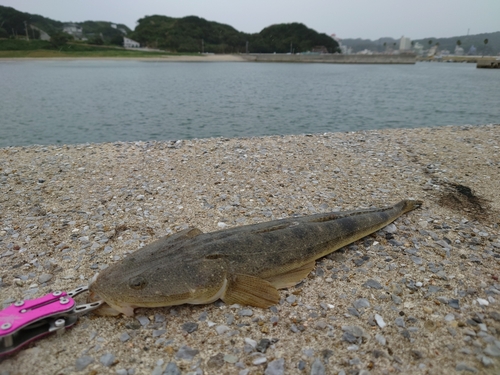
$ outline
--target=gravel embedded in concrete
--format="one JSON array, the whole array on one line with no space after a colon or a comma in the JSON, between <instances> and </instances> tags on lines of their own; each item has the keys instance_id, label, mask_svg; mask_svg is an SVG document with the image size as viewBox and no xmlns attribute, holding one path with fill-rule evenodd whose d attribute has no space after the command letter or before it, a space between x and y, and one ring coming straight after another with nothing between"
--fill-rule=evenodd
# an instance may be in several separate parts
<instances>
[{"instance_id":1,"label":"gravel embedded in concrete","mask_svg":"<svg viewBox=\"0 0 500 375\"><path fill-rule=\"evenodd\" d=\"M96 273L156 239L194 225L206 232L290 216L388 205L409 197L424 199L424 207L401 217L392 225L321 260L314 271L298 285L280 292L281 302L270 310L219 303L136 310L135 318L82 316L74 327L63 334L44 337L2 362L2 370L11 374L36 372L43 361L46 373L175 373L264 373L315 373L453 373L473 371L479 374L500 373L500 189L500 125L383 130L347 133L232 139L220 138L170 142L120 142L103 144L15 147L0 149L0 299L3 307L23 298L36 298L54 290L70 290L88 283ZM264 354L255 349L262 340L270 340ZM190 334L186 323L199 325Z\"/></svg>"}]
</instances>

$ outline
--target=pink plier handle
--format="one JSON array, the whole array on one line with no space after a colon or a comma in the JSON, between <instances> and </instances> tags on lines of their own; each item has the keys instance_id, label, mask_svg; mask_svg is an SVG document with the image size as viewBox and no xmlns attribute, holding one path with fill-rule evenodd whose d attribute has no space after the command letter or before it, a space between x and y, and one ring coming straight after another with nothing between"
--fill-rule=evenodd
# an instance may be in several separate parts
<instances>
[{"instance_id":1,"label":"pink plier handle","mask_svg":"<svg viewBox=\"0 0 500 375\"><path fill-rule=\"evenodd\" d=\"M79 315L97 308L103 303L102 301L76 306L76 302L72 297L84 291L88 291L88 287L81 287L69 292L56 291L36 299L16 302L5 309L0 311L0 356L9 354L26 344L42 336L52 332L61 331L75 324Z\"/></svg>"}]
</instances>

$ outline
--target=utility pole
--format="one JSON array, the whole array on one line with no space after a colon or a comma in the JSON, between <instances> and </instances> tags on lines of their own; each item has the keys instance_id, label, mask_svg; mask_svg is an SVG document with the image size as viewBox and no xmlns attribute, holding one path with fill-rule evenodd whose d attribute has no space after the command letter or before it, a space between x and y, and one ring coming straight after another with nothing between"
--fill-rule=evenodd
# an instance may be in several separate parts
<instances>
[{"instance_id":1,"label":"utility pole","mask_svg":"<svg viewBox=\"0 0 500 375\"><path fill-rule=\"evenodd\" d=\"M292 54L293 53L292 42L290 44L290 54Z\"/></svg>"},{"instance_id":2,"label":"utility pole","mask_svg":"<svg viewBox=\"0 0 500 375\"><path fill-rule=\"evenodd\" d=\"M24 21L25 27L26 37L26 39L29 43L29 38L27 25L27 21Z\"/></svg>"},{"instance_id":3,"label":"utility pole","mask_svg":"<svg viewBox=\"0 0 500 375\"><path fill-rule=\"evenodd\" d=\"M204 52L204 39L202 39L202 55Z\"/></svg>"}]
</instances>

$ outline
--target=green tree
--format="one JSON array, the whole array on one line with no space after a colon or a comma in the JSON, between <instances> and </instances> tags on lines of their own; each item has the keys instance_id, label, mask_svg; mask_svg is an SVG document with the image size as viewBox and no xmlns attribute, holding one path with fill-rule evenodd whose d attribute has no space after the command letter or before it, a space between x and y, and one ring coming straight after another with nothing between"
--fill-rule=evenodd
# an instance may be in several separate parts
<instances>
[{"instance_id":1,"label":"green tree","mask_svg":"<svg viewBox=\"0 0 500 375\"><path fill-rule=\"evenodd\" d=\"M116 35L110 39L110 44L121 46L123 46L123 36L119 35Z\"/></svg>"},{"instance_id":2,"label":"green tree","mask_svg":"<svg viewBox=\"0 0 500 375\"><path fill-rule=\"evenodd\" d=\"M489 41L486 37L483 42L484 42L483 55L483 56L485 55L486 47Z\"/></svg>"},{"instance_id":3,"label":"green tree","mask_svg":"<svg viewBox=\"0 0 500 375\"><path fill-rule=\"evenodd\" d=\"M460 39L458 39L456 43L458 45L456 46L461 46L462 43Z\"/></svg>"},{"instance_id":4,"label":"green tree","mask_svg":"<svg viewBox=\"0 0 500 375\"><path fill-rule=\"evenodd\" d=\"M98 35L89 39L89 44L98 45L103 45L104 43L104 41L100 35Z\"/></svg>"},{"instance_id":5,"label":"green tree","mask_svg":"<svg viewBox=\"0 0 500 375\"><path fill-rule=\"evenodd\" d=\"M8 38L8 34L6 30L5 29L0 27L0 38Z\"/></svg>"},{"instance_id":6,"label":"green tree","mask_svg":"<svg viewBox=\"0 0 500 375\"><path fill-rule=\"evenodd\" d=\"M68 41L73 39L74 38L70 35L66 33L62 32L58 32L51 35L50 42L54 47L58 48L63 46L67 44Z\"/></svg>"}]
</instances>

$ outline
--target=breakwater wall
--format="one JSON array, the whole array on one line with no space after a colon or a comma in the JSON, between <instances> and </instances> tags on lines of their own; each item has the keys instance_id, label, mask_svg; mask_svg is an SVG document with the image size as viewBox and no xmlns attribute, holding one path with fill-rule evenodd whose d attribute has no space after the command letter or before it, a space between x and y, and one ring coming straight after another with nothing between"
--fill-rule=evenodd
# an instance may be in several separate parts
<instances>
[{"instance_id":1,"label":"breakwater wall","mask_svg":"<svg viewBox=\"0 0 500 375\"><path fill-rule=\"evenodd\" d=\"M478 68L493 69L500 69L500 58L484 58L479 60L478 59L476 67Z\"/></svg>"},{"instance_id":2,"label":"breakwater wall","mask_svg":"<svg viewBox=\"0 0 500 375\"><path fill-rule=\"evenodd\" d=\"M265 62L279 62L302 63L322 63L345 64L415 64L416 60L416 56L412 54L396 55L388 55L384 54L374 55L350 55L328 54L242 54L241 57L248 61Z\"/></svg>"}]
</instances>

